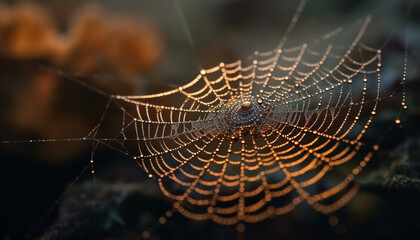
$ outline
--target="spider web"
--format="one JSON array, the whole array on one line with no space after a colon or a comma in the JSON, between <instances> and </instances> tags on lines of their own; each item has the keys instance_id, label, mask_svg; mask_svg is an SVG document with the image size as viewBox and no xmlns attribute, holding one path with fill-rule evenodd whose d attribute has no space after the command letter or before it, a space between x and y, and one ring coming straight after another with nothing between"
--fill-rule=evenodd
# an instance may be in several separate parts
<instances>
[{"instance_id":1,"label":"spider web","mask_svg":"<svg viewBox=\"0 0 420 240\"><path fill-rule=\"evenodd\" d=\"M100 121L86 137L77 140L92 140L93 144L91 164L93 173L93 155L99 143L109 146L136 160L139 166L146 171L149 177L155 179L164 195L174 200L173 210L195 220L211 220L224 225L232 225L241 222L258 222L273 216L288 213L304 201L322 213L330 213L344 206L357 192L359 188L352 180L370 160L378 146L369 146L362 142L362 138L373 120L380 100L381 70L381 50L365 45L362 40L370 21L370 16L355 23L358 31L352 32L339 28L310 42L293 47L284 48L287 38L303 9L305 1L301 2L290 25L280 43L275 49L267 52L256 52L246 59L230 63L222 63L210 69L204 69L189 83L173 90L156 94L135 96L112 95ZM99 132L110 106L116 107L121 115L121 124L114 137L102 137ZM350 42L340 45L335 44L336 37L345 33ZM404 95L401 104L406 108Z\"/></svg>"},{"instance_id":2,"label":"spider web","mask_svg":"<svg viewBox=\"0 0 420 240\"><path fill-rule=\"evenodd\" d=\"M361 140L376 113L380 95L381 50L366 46L361 40L370 21L368 17L358 22L359 28L349 44L337 46L333 44L333 37L340 33L340 29L322 37L322 44L316 41L290 48L282 48L284 41L274 50L267 52L257 52L246 60L229 63L221 63L213 68L201 70L193 81L174 90L155 94L138 96L111 96L121 108L124 119L121 130L113 141L117 141L115 148L133 157L151 178L155 178L164 194L175 201L173 210L195 220L210 219L220 224L231 225L240 222L257 222L272 216L288 213L302 202L306 202L322 213L330 213L345 205L357 192L359 186L352 181L372 157L371 146L366 146ZM336 180L328 186L316 183L334 176L335 168L345 164L348 172L342 180Z\"/></svg>"}]
</instances>

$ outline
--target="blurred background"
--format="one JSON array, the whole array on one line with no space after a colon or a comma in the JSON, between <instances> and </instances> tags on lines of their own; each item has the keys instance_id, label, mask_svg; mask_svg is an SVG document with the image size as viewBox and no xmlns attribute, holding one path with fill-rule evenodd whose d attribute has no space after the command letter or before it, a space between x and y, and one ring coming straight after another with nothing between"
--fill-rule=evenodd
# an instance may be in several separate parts
<instances>
[{"instance_id":1,"label":"blurred background","mask_svg":"<svg viewBox=\"0 0 420 240\"><path fill-rule=\"evenodd\" d=\"M194 222L176 214L164 224L159 224L159 219L171 207L170 203L132 160L105 146L99 146L95 154L95 175L90 174L91 142L76 141L68 142L20 143L0 144L0 237L7 239L231 239L239 238L252 239L418 239L420 232L420 109L420 0L391 0L321 1L309 0L288 42L288 47L310 41L340 26L345 27L370 13L374 18L364 39L377 48L389 39L383 53L383 94L389 94L401 83L406 39L409 45L407 88L408 109L401 116L401 123L389 129L401 108L386 108L378 114L376 123L369 129L367 141L375 141L384 135L381 149L357 180L361 185L361 191L346 207L331 215L320 215L308 206L301 205L290 214L247 226L243 234L238 235L235 227L225 227L209 222ZM69 75L111 94L143 94L172 89L193 79L201 66L208 68L222 62L231 62L247 57L256 50L267 51L277 46L294 13L298 3L294 0L179 0L195 44L194 49L190 46L173 2L169 0L106 0L98 1L66 0L10 1L0 0L0 140L59 139L85 136L99 120L108 99L69 80Z\"/></svg>"}]
</instances>

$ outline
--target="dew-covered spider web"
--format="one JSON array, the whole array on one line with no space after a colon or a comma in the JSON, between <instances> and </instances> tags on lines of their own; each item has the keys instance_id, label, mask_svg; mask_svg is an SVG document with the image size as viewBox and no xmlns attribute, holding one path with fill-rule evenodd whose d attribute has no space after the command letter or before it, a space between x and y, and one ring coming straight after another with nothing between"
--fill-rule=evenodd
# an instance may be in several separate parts
<instances>
[{"instance_id":1,"label":"dew-covered spider web","mask_svg":"<svg viewBox=\"0 0 420 240\"><path fill-rule=\"evenodd\" d=\"M381 96L381 48L366 45L363 40L371 19L370 15L358 21L348 30L340 28L322 36L292 47L286 47L287 36L292 30L305 4L302 0L289 27L277 47L267 52L256 52L246 59L228 63L222 62L213 68L202 69L191 82L169 91L155 94L135 96L108 95L109 101L101 120L87 136L76 140L93 141L92 166L94 151L99 143L113 148L134 159L159 186L164 195L173 200L173 211L195 220L210 220L225 225L232 225L241 222L252 223L290 212L298 205L305 202L321 213L331 213L342 207L355 196L359 188L353 179L371 159L378 146L365 144L362 139L374 119L379 103L390 95ZM121 116L120 126L113 136L101 136L101 128L111 107L116 108ZM406 108L404 92L400 99L402 107ZM336 41L339 37L348 41ZM405 63L403 79L405 81Z\"/></svg>"}]
</instances>

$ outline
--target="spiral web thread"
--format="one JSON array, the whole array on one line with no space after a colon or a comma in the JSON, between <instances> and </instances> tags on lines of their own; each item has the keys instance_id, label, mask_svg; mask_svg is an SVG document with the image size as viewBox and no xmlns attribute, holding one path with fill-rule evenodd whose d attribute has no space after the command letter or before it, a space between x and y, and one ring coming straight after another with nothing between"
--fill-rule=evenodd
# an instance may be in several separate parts
<instances>
[{"instance_id":1,"label":"spiral web thread","mask_svg":"<svg viewBox=\"0 0 420 240\"><path fill-rule=\"evenodd\" d=\"M128 154L127 143L132 139L137 146L136 153L129 153L151 177L156 178L163 193L175 201L173 211L177 211L189 218L200 220L210 219L220 224L231 225L240 222L258 222L271 216L285 214L302 202L306 202L322 213L331 213L344 205L358 192L358 186L352 181L371 158L377 146L366 146L361 140L375 115L380 96L381 50L366 46L361 41L370 20L369 16L358 23L359 29L349 44L337 46L333 44L334 38L342 32L340 28L310 43L291 48L283 48L284 41L274 50L267 52L257 52L247 60L220 64L214 68L202 70L193 81L176 89L158 94L135 96L111 96L120 106L127 105L131 107L121 107L124 119L122 129L114 140L121 144L119 150ZM340 180L334 175L335 169L343 166L348 173ZM128 108L135 110L130 115ZM129 137L134 132L135 136Z\"/></svg>"},{"instance_id":2,"label":"spiral web thread","mask_svg":"<svg viewBox=\"0 0 420 240\"><path fill-rule=\"evenodd\" d=\"M93 156L99 143L113 148L136 160L139 166L145 170L150 178L154 178L165 195L174 201L173 209L166 213L167 218L175 211L195 220L211 220L224 225L232 225L241 222L258 222L273 216L288 213L301 203L305 202L321 213L330 213L344 206L357 192L359 188L352 180L370 160L378 146L368 146L362 142L362 138L371 123L380 100L381 68L381 50L366 45L361 41L370 21L370 16L355 23L357 32L348 31L351 41L342 45L335 45L336 37L344 33L341 27L308 43L289 48L283 47L306 2L302 0L289 27L277 48L267 52L256 52L246 60L220 64L212 68L201 70L193 81L174 90L151 95L129 96L112 95L100 121L85 138L64 140L87 140L93 142L91 165L93 173ZM111 105L116 106L122 115L121 128L113 138L99 137L100 128ZM406 108L404 94L401 105ZM56 141L60 139L52 139L39 142Z\"/></svg>"}]
</instances>

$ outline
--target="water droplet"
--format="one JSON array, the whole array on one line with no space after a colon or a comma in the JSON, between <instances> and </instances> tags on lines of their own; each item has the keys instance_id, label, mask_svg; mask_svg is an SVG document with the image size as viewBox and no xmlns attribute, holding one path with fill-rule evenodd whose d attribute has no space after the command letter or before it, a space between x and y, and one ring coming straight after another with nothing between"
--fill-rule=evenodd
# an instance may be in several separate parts
<instances>
[{"instance_id":1,"label":"water droplet","mask_svg":"<svg viewBox=\"0 0 420 240\"><path fill-rule=\"evenodd\" d=\"M243 110L247 110L252 107L252 103L249 101L244 101L241 106L241 107Z\"/></svg>"}]
</instances>

